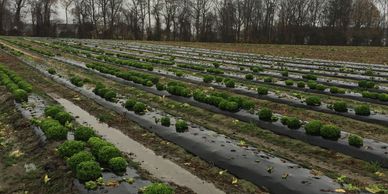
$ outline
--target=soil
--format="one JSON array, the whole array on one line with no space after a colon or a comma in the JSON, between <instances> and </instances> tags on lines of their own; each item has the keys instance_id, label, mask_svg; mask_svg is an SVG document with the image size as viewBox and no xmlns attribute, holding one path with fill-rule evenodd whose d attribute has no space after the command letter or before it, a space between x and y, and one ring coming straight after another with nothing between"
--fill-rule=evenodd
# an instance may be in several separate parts
<instances>
[{"instance_id":1,"label":"soil","mask_svg":"<svg viewBox=\"0 0 388 194\"><path fill-rule=\"evenodd\" d=\"M159 41L155 42L149 41L142 41L146 43L172 45L177 46L192 47L208 49L220 50L238 52L242 52L258 54L291 57L306 58L330 60L345 61L367 63L388 64L388 47L376 47L354 46L323 46L301 45L291 45L255 44L233 43L211 43L189 42Z\"/></svg>"},{"instance_id":2,"label":"soil","mask_svg":"<svg viewBox=\"0 0 388 194\"><path fill-rule=\"evenodd\" d=\"M15 108L13 99L10 94L6 91L4 87L0 87L0 98L0 175L0 193L25 193L40 194L44 193L69 194L78 193L77 189L72 185L73 179L72 174L67 168L63 160L56 154L55 149L59 143L55 142L49 142L43 145L30 127L29 121L23 118L19 112ZM49 180L46 184L44 178L47 174ZM29 166L31 171L26 172Z\"/></svg>"}]
</instances>

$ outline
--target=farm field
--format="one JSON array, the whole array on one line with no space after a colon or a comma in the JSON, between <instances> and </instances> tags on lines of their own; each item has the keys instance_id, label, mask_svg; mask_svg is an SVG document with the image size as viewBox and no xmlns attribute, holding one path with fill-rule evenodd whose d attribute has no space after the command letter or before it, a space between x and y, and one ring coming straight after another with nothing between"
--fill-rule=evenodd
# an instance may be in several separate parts
<instances>
[{"instance_id":1,"label":"farm field","mask_svg":"<svg viewBox=\"0 0 388 194\"><path fill-rule=\"evenodd\" d=\"M144 41L145 43L170 45L175 46L188 46L197 48L221 50L227 51L249 53L264 55L270 55L287 57L306 58L329 60L344 61L365 63L388 64L388 56L385 55L388 51L388 48L384 47L347 46L332 46L310 45L299 45L265 44L228 43L208 43L196 42L152 41Z\"/></svg>"},{"instance_id":2,"label":"farm field","mask_svg":"<svg viewBox=\"0 0 388 194\"><path fill-rule=\"evenodd\" d=\"M38 179L25 186L16 183L12 192L32 191L31 193L153 193L321 193L388 193L388 83L387 50L375 48L351 48L349 53L346 47L338 47L338 53L347 53L340 59L330 51L324 53L307 46L295 51L290 45L280 49L274 46L267 47L267 51L262 47L254 49L252 45L244 45L239 48L229 44L205 46L196 42L193 47L181 46L185 43L165 43L98 40L60 39L0 36L1 123L0 150L6 164L0 163L1 172L10 173L16 169L20 176L12 179L4 179L5 184L0 183L0 192L10 191L9 185L15 182ZM20 134L10 138L20 128L29 136L29 141L23 142ZM307 57L349 61L356 62L343 62L313 59ZM27 171L23 161L28 161L34 168ZM13 122L17 118L24 121L24 125L19 126ZM50 157L48 161L38 161L36 157ZM4 111L11 112L13 117L4 115ZM302 53L295 58L293 52Z\"/></svg>"}]
</instances>

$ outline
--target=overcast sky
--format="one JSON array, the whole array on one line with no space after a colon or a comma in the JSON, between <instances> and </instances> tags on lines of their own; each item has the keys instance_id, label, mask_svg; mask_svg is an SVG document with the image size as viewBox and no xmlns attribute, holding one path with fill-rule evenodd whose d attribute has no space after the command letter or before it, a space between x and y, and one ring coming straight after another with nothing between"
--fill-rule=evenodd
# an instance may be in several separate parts
<instances>
[{"instance_id":1,"label":"overcast sky","mask_svg":"<svg viewBox=\"0 0 388 194\"><path fill-rule=\"evenodd\" d=\"M61 20L62 23L65 23L66 19L66 16L64 8L58 3L55 8L56 14L54 14L52 15L52 19L57 20ZM31 23L31 15L29 7L28 6L25 10L24 8L25 16L24 21L28 22L26 23ZM72 8L71 6L68 11L68 19L70 24L73 23L73 18L70 12Z\"/></svg>"},{"instance_id":2,"label":"overcast sky","mask_svg":"<svg viewBox=\"0 0 388 194\"><path fill-rule=\"evenodd\" d=\"M54 19L58 19L62 20L63 24L64 22L65 24L66 18L65 10L60 4L59 2L56 6L56 11L57 13L54 17ZM69 23L72 23L73 18L70 12L71 12L72 7L70 7L68 11L68 17Z\"/></svg>"}]
</instances>

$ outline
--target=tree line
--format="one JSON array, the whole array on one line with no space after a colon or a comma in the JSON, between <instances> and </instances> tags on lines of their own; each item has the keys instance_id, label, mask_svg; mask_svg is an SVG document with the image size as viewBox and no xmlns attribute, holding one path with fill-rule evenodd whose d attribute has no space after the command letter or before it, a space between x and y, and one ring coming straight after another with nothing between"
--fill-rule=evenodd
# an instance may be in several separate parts
<instances>
[{"instance_id":1,"label":"tree line","mask_svg":"<svg viewBox=\"0 0 388 194\"><path fill-rule=\"evenodd\" d=\"M153 40L170 40L183 41L273 43L294 44L349 45L386 45L388 34L388 0L0 0L0 34L15 35L25 35L27 25L32 26L30 35L37 36L55 36L85 38L120 39ZM66 15L64 21L60 22L52 19L58 9L63 9ZM57 29L59 25L66 26L59 34ZM23 22L22 18L30 18L31 22Z\"/></svg>"}]
</instances>

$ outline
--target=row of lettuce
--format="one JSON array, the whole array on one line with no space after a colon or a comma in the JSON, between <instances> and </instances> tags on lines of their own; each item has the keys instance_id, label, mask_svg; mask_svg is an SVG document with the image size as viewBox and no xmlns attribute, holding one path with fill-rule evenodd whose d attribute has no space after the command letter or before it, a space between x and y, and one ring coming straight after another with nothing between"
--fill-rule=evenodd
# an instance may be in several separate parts
<instances>
[{"instance_id":1,"label":"row of lettuce","mask_svg":"<svg viewBox=\"0 0 388 194\"><path fill-rule=\"evenodd\" d=\"M6 41L10 43L18 46L31 51L36 52L45 56L52 57L56 56L55 55L53 52L44 50L45 49L36 48L29 44L27 44L21 41L8 39L2 38L0 38L0 40L2 40Z\"/></svg>"},{"instance_id":2,"label":"row of lettuce","mask_svg":"<svg viewBox=\"0 0 388 194\"><path fill-rule=\"evenodd\" d=\"M113 102L114 102L118 99L115 98L119 95L111 88L108 88L108 87L101 83L96 83L96 85L93 91L95 94L103 98L108 101ZM132 111L136 114L141 115L145 114L147 110L147 105L141 102L134 98L128 98L123 105L128 111ZM188 126L187 122L181 119L178 119L175 124L175 128L177 132L183 132L187 130ZM170 127L171 123L171 120L169 116L164 116L159 119L156 119L155 122L160 122L161 125L166 127Z\"/></svg>"},{"instance_id":3,"label":"row of lettuce","mask_svg":"<svg viewBox=\"0 0 388 194\"><path fill-rule=\"evenodd\" d=\"M19 102L23 102L28 101L28 95L32 90L32 86L22 78L15 73L11 71L6 68L1 64L0 65L0 83L8 89L8 91L12 93L15 99L15 101Z\"/></svg>"},{"instance_id":4,"label":"row of lettuce","mask_svg":"<svg viewBox=\"0 0 388 194\"><path fill-rule=\"evenodd\" d=\"M341 136L341 131L338 127L331 125L319 125L319 127L312 127L310 123L316 123L319 121L312 121L306 124L298 118L282 116L279 115L275 116L272 111L266 108L263 108L258 111L255 111L255 103L247 98L236 96L221 92L206 91L199 89L194 90L183 83L174 81L166 83L162 83L158 81L155 85L156 89L161 91L165 90L171 94L188 98L193 97L194 100L214 106L222 110L233 112L237 112L243 110L253 113L257 112L259 119L268 122L274 122L280 119L282 124L291 129L298 129L304 127L306 134L311 135L317 135L330 140L338 140ZM93 91L98 95L110 101L114 101L118 100L109 96L117 96L117 92L115 95L107 95L108 92L115 93L113 89L107 88L100 83L98 83ZM118 68L102 64L98 64L96 70L103 69L105 74L111 72L112 75L124 78L120 75L126 72L114 70ZM363 138L357 135L351 134L348 139L349 144L353 146L360 147L363 145ZM141 103L136 106L132 102L129 110L133 110L137 113L141 113L147 107ZM368 113L360 113L363 112L370 112L369 107L363 106L355 110L360 114L366 115ZM314 99L308 99L309 104L318 104L309 101L315 101L316 96ZM335 103L336 110L344 111L345 108L339 109ZM93 64L87 66L91 68L95 67ZM315 130L315 132L311 132L311 130ZM126 80L130 81L132 80L128 79ZM151 88L151 85L147 86ZM362 109L368 109L366 110L361 110ZM318 99L320 104L319 97Z\"/></svg>"},{"instance_id":5,"label":"row of lettuce","mask_svg":"<svg viewBox=\"0 0 388 194\"><path fill-rule=\"evenodd\" d=\"M66 140L56 148L60 156L65 159L67 164L79 181L84 182L87 189L96 189L100 186L105 186L102 178L102 172L107 170L119 175L123 175L126 171L129 164L117 147L96 135L92 128L77 124L71 114L65 111L63 107L57 105L47 106L44 112L45 118L38 120L34 120L33 123L38 125L41 128L48 140L57 141ZM173 190L168 186L160 183L156 183L144 188L143 193L155 194L155 187L173 194ZM74 140L67 140L69 130L73 130L74 136ZM122 179L130 184L134 180L127 179Z\"/></svg>"},{"instance_id":6,"label":"row of lettuce","mask_svg":"<svg viewBox=\"0 0 388 194\"><path fill-rule=\"evenodd\" d=\"M186 97L190 97L192 96L194 100L211 105L217 107L222 110L233 112L237 112L243 109L250 112L254 112L255 107L255 103L245 98L230 95L226 93L205 91L198 89L191 93L191 89L181 83L175 82L169 82L165 87L167 91L171 94ZM266 108L261 108L257 113L259 119L265 121L269 122L273 122L277 121L280 117L281 123L291 129L298 129L302 127L303 123L300 119L293 117L280 116L280 115L277 116L273 115L271 110ZM316 123L319 121L312 121L307 123L304 128L306 133L309 135L319 135L326 139L334 140L338 140L341 136L341 131L338 127L331 125L321 125L312 129L311 127L311 123ZM349 144L353 146L360 147L363 145L363 140L360 136L354 135L350 135L349 140ZM356 109L357 112L360 109L360 114L369 111L369 107L362 106ZM311 132L311 130L319 130L316 132ZM164 87L160 87L157 89L161 89ZM355 138L358 141L354 141Z\"/></svg>"},{"instance_id":7,"label":"row of lettuce","mask_svg":"<svg viewBox=\"0 0 388 194\"><path fill-rule=\"evenodd\" d=\"M314 80L308 80L307 82L303 81L296 81L289 79L285 80L284 79L284 84L287 86L300 88L305 89L306 87L311 90L322 91L327 91L333 94L345 94L347 91L344 89L339 87L333 86L330 87L320 83ZM379 100L383 102L388 102L388 94L379 92L371 92L364 89L369 88L374 88L375 84L373 81L362 80L358 82L359 87L364 91L360 92L362 97L372 99ZM210 83L214 81L217 82L221 82L222 77L210 75L204 75L203 77L203 81L207 83ZM263 82L266 83L274 83L274 79L272 77L268 76L268 77L263 78ZM246 76L245 74L245 79L249 80L253 80L254 76L251 74L247 74ZM232 84L231 87L235 87Z\"/></svg>"},{"instance_id":8,"label":"row of lettuce","mask_svg":"<svg viewBox=\"0 0 388 194\"><path fill-rule=\"evenodd\" d=\"M216 82L217 83L224 83L225 86L229 88L234 88L236 85L235 81L234 81L230 79L225 79L221 77L208 75L203 76L203 82L208 83ZM328 108L335 110L337 112L348 112L349 108L346 102L342 101L338 101L328 105ZM371 113L369 105L363 104L363 105L356 106L354 110L356 115L365 116L369 116ZM313 106L318 106L322 105L321 98L317 96L310 96L305 99L305 103L308 105ZM268 87L262 86L260 86L256 88L258 94L261 95L268 95L269 91ZM331 87L330 90L333 93L337 93L341 92L341 89L336 87ZM308 83L311 89L312 87L313 89L313 85L317 87L322 87L318 84L315 82L312 83ZM384 94L379 94L379 96L382 96L382 100L386 98L388 98L388 95ZM304 82L299 82L298 85L302 83L304 87ZM289 83L288 80L286 80L286 83Z\"/></svg>"}]
</instances>

